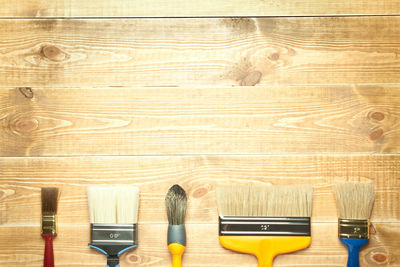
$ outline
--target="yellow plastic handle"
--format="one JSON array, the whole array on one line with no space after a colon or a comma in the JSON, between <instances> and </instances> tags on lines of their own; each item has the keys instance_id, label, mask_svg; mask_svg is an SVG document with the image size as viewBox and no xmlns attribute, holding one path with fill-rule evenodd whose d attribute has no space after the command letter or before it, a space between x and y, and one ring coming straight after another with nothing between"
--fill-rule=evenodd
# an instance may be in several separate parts
<instances>
[{"instance_id":1,"label":"yellow plastic handle","mask_svg":"<svg viewBox=\"0 0 400 267\"><path fill-rule=\"evenodd\" d=\"M220 236L219 239L222 246L229 249L240 252L255 255L258 260L258 267L273 267L273 260L276 255L288 253L303 249L309 246L311 242L311 237L295 236Z\"/></svg>"},{"instance_id":2,"label":"yellow plastic handle","mask_svg":"<svg viewBox=\"0 0 400 267\"><path fill-rule=\"evenodd\" d=\"M168 245L168 248L172 256L172 267L181 267L182 265L182 256L184 252L185 248L186 247L178 243L170 243L172 244Z\"/></svg>"}]
</instances>

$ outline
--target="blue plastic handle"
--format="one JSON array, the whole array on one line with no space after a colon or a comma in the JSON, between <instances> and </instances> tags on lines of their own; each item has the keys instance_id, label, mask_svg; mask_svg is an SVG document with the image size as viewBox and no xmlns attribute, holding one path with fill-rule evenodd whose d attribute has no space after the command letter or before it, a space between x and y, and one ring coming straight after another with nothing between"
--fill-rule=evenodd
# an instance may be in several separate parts
<instances>
[{"instance_id":1,"label":"blue plastic handle","mask_svg":"<svg viewBox=\"0 0 400 267\"><path fill-rule=\"evenodd\" d=\"M339 238L340 241L344 244L345 244L348 250L348 258L347 267L359 267L359 252L361 247L365 245L369 242L369 239L361 239L343 238Z\"/></svg>"}]
</instances>

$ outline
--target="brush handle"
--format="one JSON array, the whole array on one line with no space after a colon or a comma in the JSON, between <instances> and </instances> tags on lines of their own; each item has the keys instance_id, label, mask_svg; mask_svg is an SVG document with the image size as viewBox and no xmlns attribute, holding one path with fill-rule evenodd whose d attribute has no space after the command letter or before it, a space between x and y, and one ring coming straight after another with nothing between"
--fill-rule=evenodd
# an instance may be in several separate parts
<instances>
[{"instance_id":1,"label":"brush handle","mask_svg":"<svg viewBox=\"0 0 400 267\"><path fill-rule=\"evenodd\" d=\"M168 248L172 256L172 267L181 267L182 265L182 256L184 252L185 248L186 247L178 243L173 243L168 245Z\"/></svg>"},{"instance_id":2,"label":"brush handle","mask_svg":"<svg viewBox=\"0 0 400 267\"><path fill-rule=\"evenodd\" d=\"M103 244L99 244L93 245L94 244L89 244L89 248L90 247L99 251L102 253L107 256L107 267L119 267L119 257L125 252L133 248L137 247L137 245L124 245L106 244L108 245Z\"/></svg>"},{"instance_id":3,"label":"brush handle","mask_svg":"<svg viewBox=\"0 0 400 267\"><path fill-rule=\"evenodd\" d=\"M119 267L119 258L112 257L108 257L107 260L107 267Z\"/></svg>"},{"instance_id":4,"label":"brush handle","mask_svg":"<svg viewBox=\"0 0 400 267\"><path fill-rule=\"evenodd\" d=\"M225 235L227 236L219 236L220 244L226 248L243 253L252 254L256 256L258 260L258 267L272 267L274 257L280 254L284 254L289 253L303 249L309 246L311 242L311 236L231 236Z\"/></svg>"},{"instance_id":5,"label":"brush handle","mask_svg":"<svg viewBox=\"0 0 400 267\"><path fill-rule=\"evenodd\" d=\"M261 256L257 256L258 263L258 267L273 267L273 261L275 256L268 253L265 253L265 254Z\"/></svg>"},{"instance_id":6,"label":"brush handle","mask_svg":"<svg viewBox=\"0 0 400 267\"><path fill-rule=\"evenodd\" d=\"M54 267L54 260L53 243L53 239L54 235L50 234L42 234L42 236L45 240L45 244L44 261L44 267Z\"/></svg>"},{"instance_id":7,"label":"brush handle","mask_svg":"<svg viewBox=\"0 0 400 267\"><path fill-rule=\"evenodd\" d=\"M348 258L347 267L359 267L359 254L360 248L368 243L369 239L361 239L343 238L339 238L340 241L347 247L348 251Z\"/></svg>"},{"instance_id":8,"label":"brush handle","mask_svg":"<svg viewBox=\"0 0 400 267\"><path fill-rule=\"evenodd\" d=\"M182 265L182 256L180 255L173 255L172 260L172 267L181 267Z\"/></svg>"},{"instance_id":9,"label":"brush handle","mask_svg":"<svg viewBox=\"0 0 400 267\"><path fill-rule=\"evenodd\" d=\"M182 256L185 250L186 244L186 234L185 227L182 223L181 225L169 225L168 230L168 239L167 237L168 244L168 248L172 256L172 267L181 267L182 265Z\"/></svg>"}]
</instances>

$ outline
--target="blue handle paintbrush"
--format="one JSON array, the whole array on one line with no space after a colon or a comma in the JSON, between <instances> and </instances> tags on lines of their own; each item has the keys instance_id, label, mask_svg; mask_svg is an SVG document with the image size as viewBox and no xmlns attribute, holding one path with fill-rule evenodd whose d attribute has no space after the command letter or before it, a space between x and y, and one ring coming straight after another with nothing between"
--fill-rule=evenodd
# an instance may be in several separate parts
<instances>
[{"instance_id":1,"label":"blue handle paintbrush","mask_svg":"<svg viewBox=\"0 0 400 267\"><path fill-rule=\"evenodd\" d=\"M371 216L375 195L373 185L365 183L345 183L343 184L339 184L334 187L339 214L338 229L339 240L348 248L348 256L347 267L359 267L359 253L361 248L369 242L370 233L369 232L370 224L369 220Z\"/></svg>"}]
</instances>

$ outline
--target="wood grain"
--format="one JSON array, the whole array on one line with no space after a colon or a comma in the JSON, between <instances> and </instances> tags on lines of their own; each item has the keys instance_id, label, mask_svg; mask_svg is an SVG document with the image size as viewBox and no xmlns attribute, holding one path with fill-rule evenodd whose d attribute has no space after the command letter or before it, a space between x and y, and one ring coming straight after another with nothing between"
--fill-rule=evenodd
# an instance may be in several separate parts
<instances>
[{"instance_id":1,"label":"wood grain","mask_svg":"<svg viewBox=\"0 0 400 267\"><path fill-rule=\"evenodd\" d=\"M214 224L187 224L188 245L183 258L183 266L212 266L216 267L241 266L251 267L258 266L255 257L250 255L236 253L222 248L218 242L218 226ZM347 252L345 248L337 239L337 223L328 224L312 224L312 231L313 240L309 248L295 253L277 256L274 262L274 266L293 266L294 261L299 266L325 267L330 266L341 267L346 265ZM40 236L40 228L38 224L34 226L0 227L0 239L5 242L0 242L0 263L15 267L24 266L42 266L44 243ZM56 266L65 267L81 266L104 267L106 259L104 255L87 247L90 240L90 234L89 224L84 224L59 225L59 232L54 244ZM139 248L121 256L121 267L130 266L171 266L170 256L166 246L167 224L139 224ZM400 224L380 223L374 225L374 233L371 237L369 244L362 249L360 255L361 266L400 266Z\"/></svg>"},{"instance_id":2,"label":"wood grain","mask_svg":"<svg viewBox=\"0 0 400 267\"><path fill-rule=\"evenodd\" d=\"M101 0L88 0L84 1L72 0L0 0L0 17L136 17L140 16L159 17L215 16L261 16L312 15L391 15L400 13L400 2L396 0L364 1L360 0L347 1L343 0L339 1L329 0L324 1L312 0L297 0L293 1L289 0L267 0L263 1L259 0L248 0L245 2L238 0L205 0L201 1L189 0L148 0L144 3L137 0L115 0L111 1Z\"/></svg>"},{"instance_id":3,"label":"wood grain","mask_svg":"<svg viewBox=\"0 0 400 267\"><path fill-rule=\"evenodd\" d=\"M43 86L47 87L100 86L212 86L275 85L325 85L398 83L400 78L400 30L400 16L383 17L319 17L273 18L143 19L99 19L81 20L33 19L29 20L7 19L0 20L0 86L27 87Z\"/></svg>"},{"instance_id":4,"label":"wood grain","mask_svg":"<svg viewBox=\"0 0 400 267\"><path fill-rule=\"evenodd\" d=\"M377 195L372 218L373 222L400 222L400 167L398 155L354 156L325 155L277 156L192 156L181 157L175 156L121 157L48 157L0 158L2 183L0 187L0 225L23 225L40 221L40 187L47 186L60 187L62 193L59 204L59 220L60 224L81 223L88 221L88 213L86 193L86 186L96 184L133 184L139 186L141 194L139 220L144 223L159 223L167 221L164 203L165 195L171 185L178 183L184 187L189 197L188 212L186 219L187 223L217 223L218 216L215 198L215 186L229 183L246 184L271 184L275 185L298 184L310 184L314 186L313 222L337 222L336 206L332 190L332 184L347 181L371 182L376 186Z\"/></svg>"},{"instance_id":5,"label":"wood grain","mask_svg":"<svg viewBox=\"0 0 400 267\"><path fill-rule=\"evenodd\" d=\"M334 87L288 87L184 88L137 88L51 89L37 88L0 89L0 155L12 156L35 155L143 155L168 154L238 154L340 152L396 153L400 151L400 87L352 86Z\"/></svg>"},{"instance_id":6,"label":"wood grain","mask_svg":"<svg viewBox=\"0 0 400 267\"><path fill-rule=\"evenodd\" d=\"M140 187L139 248L122 256L121 266L171 266L170 256L166 248L167 222L164 200L168 188L175 183L182 184L189 197L187 217L188 246L184 258L183 266L202 267L257 266L254 256L235 253L222 248L217 239L217 207L215 201L215 187L221 184L311 184L314 188L312 227L313 242L309 249L275 258L274 266L345 266L347 251L337 238L337 217L332 185L344 181L369 182L375 185L376 197L372 218L371 241L360 253L361 266L400 266L400 43L400 0L365 1L269 0L212 0L147 0L145 4L136 0L23 0L0 1L0 267L42 266L44 243L40 236L40 187L56 186L61 189L58 236L55 242L56 266L105 266L105 256L87 247L90 238L86 187L95 184L134 184ZM208 18L186 18L192 16Z\"/></svg>"}]
</instances>

